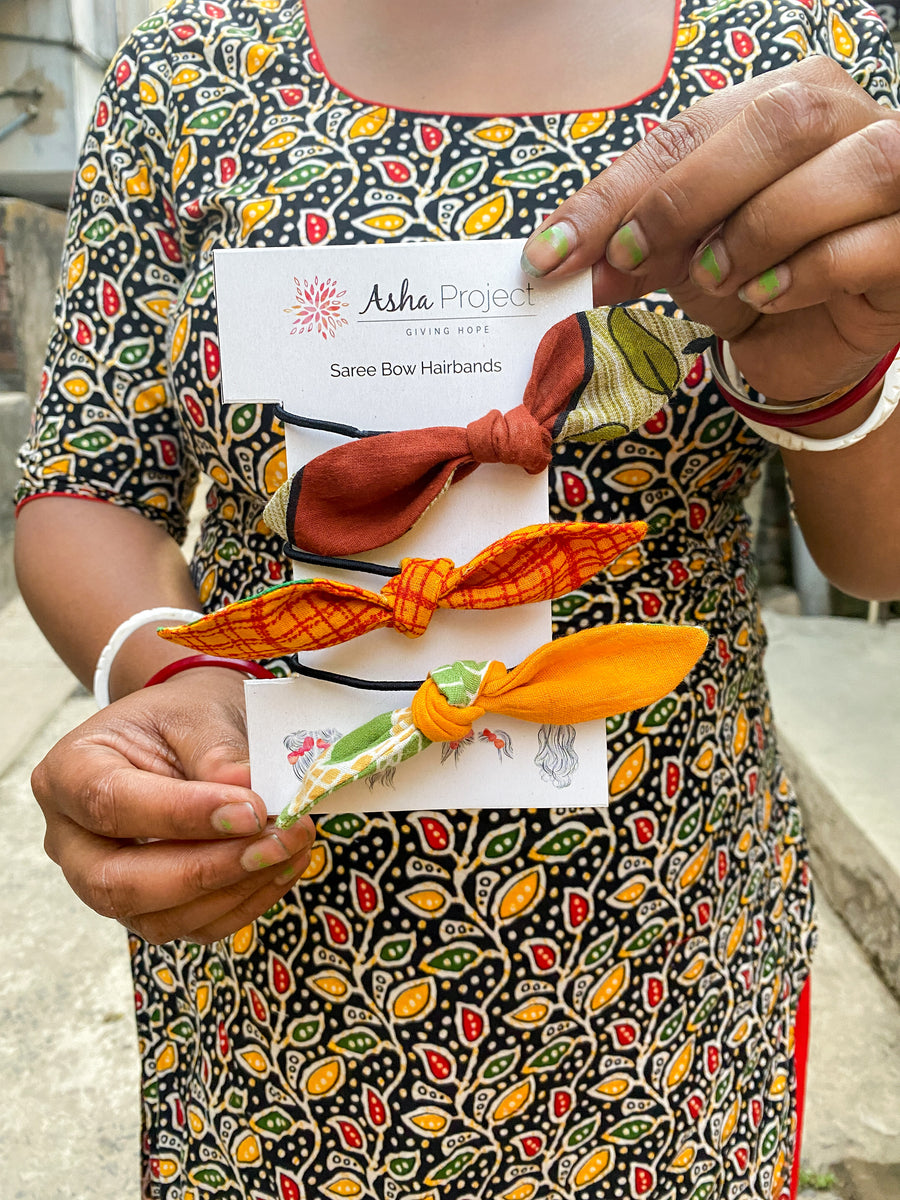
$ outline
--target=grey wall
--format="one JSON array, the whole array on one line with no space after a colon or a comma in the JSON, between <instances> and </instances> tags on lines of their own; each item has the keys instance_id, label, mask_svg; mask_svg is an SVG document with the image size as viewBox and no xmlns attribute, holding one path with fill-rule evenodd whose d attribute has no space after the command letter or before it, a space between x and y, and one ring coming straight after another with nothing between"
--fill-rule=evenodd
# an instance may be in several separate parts
<instances>
[{"instance_id":1,"label":"grey wall","mask_svg":"<svg viewBox=\"0 0 900 1200\"><path fill-rule=\"evenodd\" d=\"M14 195L62 208L66 205L79 147L108 63L120 42L156 6L153 0L0 0L0 129L5 131L0 140L0 194ZM27 116L24 124L10 127Z\"/></svg>"},{"instance_id":2,"label":"grey wall","mask_svg":"<svg viewBox=\"0 0 900 1200\"><path fill-rule=\"evenodd\" d=\"M32 401L37 392L51 320L65 230L65 214L23 200L0 198L0 606L6 603L16 592L12 565L13 509L11 498L17 481L16 452L27 431Z\"/></svg>"}]
</instances>

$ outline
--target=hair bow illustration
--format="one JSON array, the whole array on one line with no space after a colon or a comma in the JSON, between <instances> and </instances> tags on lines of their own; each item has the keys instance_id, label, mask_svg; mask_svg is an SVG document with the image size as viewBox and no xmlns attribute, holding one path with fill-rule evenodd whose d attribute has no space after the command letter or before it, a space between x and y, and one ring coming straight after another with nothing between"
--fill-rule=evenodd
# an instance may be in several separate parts
<instances>
[{"instance_id":1,"label":"hair bow illustration","mask_svg":"<svg viewBox=\"0 0 900 1200\"><path fill-rule=\"evenodd\" d=\"M209 614L193 623L159 630L160 636L206 654L258 659L337 645L384 626L391 626L409 638L423 635L436 609L496 609L557 598L577 588L642 539L648 526L642 522L607 524L570 522L533 525L517 530L492 543L461 568L448 559L404 558L399 571L378 593L350 584L321 579L283 583Z\"/></svg>"},{"instance_id":2,"label":"hair bow illustration","mask_svg":"<svg viewBox=\"0 0 900 1200\"><path fill-rule=\"evenodd\" d=\"M436 742L461 742L470 734L473 724L488 712L543 725L573 725L650 705L671 691L697 662L707 643L707 636L701 628L658 625L624 624L593 628L543 645L512 670L499 662L458 661L433 670L412 698L411 706L381 714L336 742L310 764L298 792L276 821L281 828L291 825L324 797L346 785L389 767L395 767Z\"/></svg>"},{"instance_id":3,"label":"hair bow illustration","mask_svg":"<svg viewBox=\"0 0 900 1200\"><path fill-rule=\"evenodd\" d=\"M698 355L713 339L708 327L620 305L577 313L552 327L541 339L521 405L505 413L494 410L465 427L446 426L365 436L332 449L310 461L274 494L263 515L270 528L305 550L326 555L350 555L390 543L408 531L447 487L462 480L483 463L507 463L537 475L550 465L553 442L610 440L622 436L647 421L675 391Z\"/></svg>"}]
</instances>

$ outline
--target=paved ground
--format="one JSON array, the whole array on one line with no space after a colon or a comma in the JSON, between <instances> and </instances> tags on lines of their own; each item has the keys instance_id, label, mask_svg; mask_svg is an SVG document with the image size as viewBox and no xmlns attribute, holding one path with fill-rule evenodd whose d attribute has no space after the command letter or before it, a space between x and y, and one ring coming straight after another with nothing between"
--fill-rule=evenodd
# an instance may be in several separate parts
<instances>
[{"instance_id":1,"label":"paved ground","mask_svg":"<svg viewBox=\"0 0 900 1200\"><path fill-rule=\"evenodd\" d=\"M6 662L26 664L0 683L0 831L7 881L0 930L0 1195L11 1200L137 1200L138 1094L139 1072L131 1013L131 992L124 930L84 909L41 849L42 821L27 784L31 766L59 736L93 711L92 700L78 692L18 605L0 615L0 646ZM836 1165L834 1186L802 1193L805 1200L900 1200L900 1006L872 969L850 932L824 898L820 908L821 941L813 975L813 1036L803 1160L807 1169L827 1177ZM868 630L857 623L847 634L841 623L813 626L773 616L771 669L776 717L798 744L822 742L824 752L805 757L800 764L814 784L829 783L854 796L852 821L843 808L844 831L856 827L854 855L887 868L897 817L883 807L885 794L898 795L900 778L885 715L898 712L893 698L900 630ZM858 746L865 736L866 755L875 755L862 787L839 773L836 745ZM868 688L847 698L834 693L834 678L850 678L855 669L866 677ZM845 843L827 844L823 873L846 853ZM816 711L831 733L802 728ZM872 810L858 797L867 790Z\"/></svg>"},{"instance_id":2,"label":"paved ground","mask_svg":"<svg viewBox=\"0 0 900 1200\"><path fill-rule=\"evenodd\" d=\"M819 882L900 1001L900 736L900 620L876 627L859 620L814 617L792 618L768 611L766 621L770 642L766 662L781 750L804 807Z\"/></svg>"}]
</instances>

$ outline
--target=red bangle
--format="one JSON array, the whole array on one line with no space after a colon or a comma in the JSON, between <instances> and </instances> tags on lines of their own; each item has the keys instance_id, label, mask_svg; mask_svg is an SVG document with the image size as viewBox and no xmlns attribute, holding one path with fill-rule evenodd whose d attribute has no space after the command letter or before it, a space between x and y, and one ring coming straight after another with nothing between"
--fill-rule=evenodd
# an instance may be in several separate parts
<instances>
[{"instance_id":1,"label":"red bangle","mask_svg":"<svg viewBox=\"0 0 900 1200\"><path fill-rule=\"evenodd\" d=\"M241 672L260 679L274 679L275 675L257 662L227 657L220 657L204 654L197 654L176 660L164 666L158 671L144 684L145 688L161 683L178 674L191 669L201 667L220 667Z\"/></svg>"},{"instance_id":2,"label":"red bangle","mask_svg":"<svg viewBox=\"0 0 900 1200\"><path fill-rule=\"evenodd\" d=\"M723 397L741 416L759 424L776 428L791 429L815 424L842 413L869 394L884 377L900 351L900 344L891 349L870 371L861 381L847 392L834 400L819 407L792 412L788 406L769 409L764 405L749 405L723 387L721 379L716 379ZM719 353L721 357L721 339L719 339Z\"/></svg>"}]
</instances>

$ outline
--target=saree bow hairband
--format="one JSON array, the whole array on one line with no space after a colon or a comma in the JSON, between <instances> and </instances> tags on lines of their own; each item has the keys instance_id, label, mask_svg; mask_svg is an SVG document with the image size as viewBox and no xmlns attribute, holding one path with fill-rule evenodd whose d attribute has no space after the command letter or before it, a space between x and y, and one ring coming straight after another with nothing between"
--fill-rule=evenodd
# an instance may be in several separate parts
<instances>
[{"instance_id":1,"label":"saree bow hairband","mask_svg":"<svg viewBox=\"0 0 900 1200\"><path fill-rule=\"evenodd\" d=\"M642 539L648 527L642 522L607 524L569 522L536 525L517 530L491 544L461 568L448 559L404 559L398 573L377 592L323 578L281 584L185 625L159 630L161 637L210 655L257 659L338 645L382 626L391 626L410 638L423 635L436 608L487 610L549 600L573 591Z\"/></svg>"},{"instance_id":2,"label":"saree bow hairband","mask_svg":"<svg viewBox=\"0 0 900 1200\"><path fill-rule=\"evenodd\" d=\"M483 463L506 463L536 474L550 466L553 442L610 440L624 435L647 421L675 391L697 357L714 339L706 326L620 306L579 312L552 327L540 341L521 405L504 414L494 410L465 427L446 426L371 435L352 430L361 440L340 445L313 459L275 493L262 516L270 529L305 550L325 555L349 555L387 544L405 534L449 485L459 482ZM297 418L297 424L352 432L349 427Z\"/></svg>"},{"instance_id":3,"label":"saree bow hairband","mask_svg":"<svg viewBox=\"0 0 900 1200\"><path fill-rule=\"evenodd\" d=\"M398 765L436 742L460 742L470 733L473 724L488 712L540 724L569 725L602 718L651 704L672 690L698 660L708 641L701 628L658 625L620 624L587 630L542 646L511 671L499 662L458 661L433 671L415 694L409 707L382 714L335 742L310 764L297 794L275 822L280 827L288 827L324 797L351 782Z\"/></svg>"}]
</instances>

